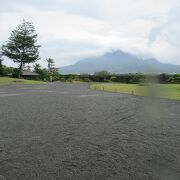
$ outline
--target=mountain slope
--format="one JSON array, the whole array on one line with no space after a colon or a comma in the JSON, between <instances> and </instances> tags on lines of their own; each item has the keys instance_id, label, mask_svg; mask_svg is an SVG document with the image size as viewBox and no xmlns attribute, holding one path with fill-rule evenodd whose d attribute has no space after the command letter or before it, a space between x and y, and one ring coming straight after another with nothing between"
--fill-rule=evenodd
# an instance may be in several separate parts
<instances>
[{"instance_id":1,"label":"mountain slope","mask_svg":"<svg viewBox=\"0 0 180 180\"><path fill-rule=\"evenodd\" d=\"M151 72L158 73L180 73L180 66L178 65L173 65L169 64L161 63L155 59L148 59L144 60L137 57L128 53L127 53L120 51L114 51L116 52L107 53L102 56L87 58L83 60L81 60L76 63L72 65L66 66L60 68L60 72L64 74L73 73L81 74L82 73L88 73L92 74L97 71L106 70L112 73L116 73L120 74L127 73L135 73L139 72L144 73L153 73Z\"/></svg>"}]
</instances>

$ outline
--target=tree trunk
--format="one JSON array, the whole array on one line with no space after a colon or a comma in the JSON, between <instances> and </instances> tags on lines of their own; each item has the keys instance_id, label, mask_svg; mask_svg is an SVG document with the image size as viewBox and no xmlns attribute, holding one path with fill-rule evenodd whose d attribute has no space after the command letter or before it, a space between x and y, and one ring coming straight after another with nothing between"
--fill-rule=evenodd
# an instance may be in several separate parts
<instances>
[{"instance_id":1,"label":"tree trunk","mask_svg":"<svg viewBox=\"0 0 180 180\"><path fill-rule=\"evenodd\" d=\"M21 62L19 68L18 78L22 77L21 76L22 69L23 63L24 62Z\"/></svg>"}]
</instances>

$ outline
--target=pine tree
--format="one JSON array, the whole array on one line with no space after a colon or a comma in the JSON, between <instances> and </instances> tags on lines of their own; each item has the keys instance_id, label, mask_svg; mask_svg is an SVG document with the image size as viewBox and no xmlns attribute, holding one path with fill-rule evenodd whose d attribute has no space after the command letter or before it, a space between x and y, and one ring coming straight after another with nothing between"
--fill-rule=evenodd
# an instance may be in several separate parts
<instances>
[{"instance_id":1,"label":"pine tree","mask_svg":"<svg viewBox=\"0 0 180 180\"><path fill-rule=\"evenodd\" d=\"M22 68L27 62L28 64L36 61L39 60L39 49L40 45L36 45L37 41L37 35L34 28L33 24L24 20L23 20L22 24L19 25L16 29L12 31L11 35L8 40L2 47L2 54L7 57L11 59L16 63L19 63L19 74L18 76L20 77L22 70Z\"/></svg>"}]
</instances>

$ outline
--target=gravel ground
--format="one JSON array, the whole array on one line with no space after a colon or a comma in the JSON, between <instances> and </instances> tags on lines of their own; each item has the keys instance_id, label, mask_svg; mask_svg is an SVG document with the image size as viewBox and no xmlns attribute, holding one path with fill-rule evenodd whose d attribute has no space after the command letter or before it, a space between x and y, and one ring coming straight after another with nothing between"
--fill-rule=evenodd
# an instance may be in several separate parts
<instances>
[{"instance_id":1,"label":"gravel ground","mask_svg":"<svg viewBox=\"0 0 180 180\"><path fill-rule=\"evenodd\" d=\"M180 101L151 99L129 95L90 90L87 84L70 84L56 83L45 85L18 85L0 86L0 180L88 180L180 180Z\"/></svg>"}]
</instances>

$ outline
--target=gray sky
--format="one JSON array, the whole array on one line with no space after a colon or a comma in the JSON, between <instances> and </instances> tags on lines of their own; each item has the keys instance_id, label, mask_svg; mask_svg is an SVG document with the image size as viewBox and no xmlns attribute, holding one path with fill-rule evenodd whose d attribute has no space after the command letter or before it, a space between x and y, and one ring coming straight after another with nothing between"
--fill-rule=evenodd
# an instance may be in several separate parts
<instances>
[{"instance_id":1,"label":"gray sky","mask_svg":"<svg viewBox=\"0 0 180 180\"><path fill-rule=\"evenodd\" d=\"M38 63L45 65L45 59L50 57L54 59L56 63L56 66L62 66L74 63L74 62L85 57L94 56L102 54L113 49L120 49L134 54L144 58L149 57L154 57L163 62L175 64L180 64L180 0L14 0L10 1L4 0L0 0L0 44L6 41L10 35L11 31L21 23L23 19L33 22L38 34L38 43L42 45L40 52L41 59ZM4 63L8 65L14 65L13 61L7 60Z\"/></svg>"}]
</instances>

